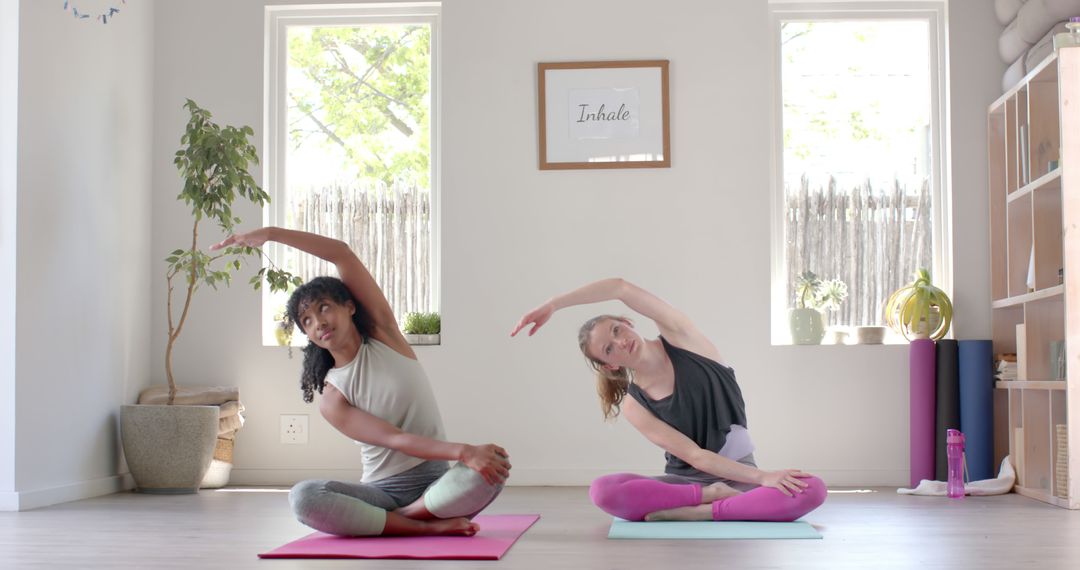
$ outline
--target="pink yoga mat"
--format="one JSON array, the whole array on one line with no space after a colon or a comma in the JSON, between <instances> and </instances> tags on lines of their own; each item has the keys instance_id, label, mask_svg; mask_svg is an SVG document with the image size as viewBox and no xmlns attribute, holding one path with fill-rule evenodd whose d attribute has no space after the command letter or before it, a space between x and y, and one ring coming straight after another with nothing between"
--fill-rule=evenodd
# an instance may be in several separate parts
<instances>
[{"instance_id":1,"label":"pink yoga mat","mask_svg":"<svg viewBox=\"0 0 1080 570\"><path fill-rule=\"evenodd\" d=\"M936 392L936 351L934 341L927 339L915 339L910 344L910 483L912 488L916 487L922 479L934 480L935 474L934 431L936 420L935 412Z\"/></svg>"},{"instance_id":2,"label":"pink yoga mat","mask_svg":"<svg viewBox=\"0 0 1080 570\"><path fill-rule=\"evenodd\" d=\"M471 537L438 536L418 537L343 537L317 532L266 553L259 554L259 558L318 558L337 559L358 558L488 560L499 560L524 532L539 519L539 515L480 515L473 519L480 527L479 533Z\"/></svg>"}]
</instances>

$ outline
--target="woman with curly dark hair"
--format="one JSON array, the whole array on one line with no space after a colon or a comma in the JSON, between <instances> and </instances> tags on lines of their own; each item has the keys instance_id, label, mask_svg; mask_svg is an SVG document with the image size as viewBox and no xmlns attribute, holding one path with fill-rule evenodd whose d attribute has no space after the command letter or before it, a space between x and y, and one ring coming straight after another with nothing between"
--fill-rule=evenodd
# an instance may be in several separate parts
<instances>
[{"instance_id":1,"label":"woman with curly dark hair","mask_svg":"<svg viewBox=\"0 0 1080 570\"><path fill-rule=\"evenodd\" d=\"M363 475L360 483L322 480L305 480L292 488L289 499L298 520L317 530L342 536L475 534L479 527L469 520L491 503L500 492L511 468L505 449L493 444L477 446L446 441L441 419L428 379L412 348L401 333L389 303L365 266L344 242L309 233L270 227L231 236L212 248L218 249L232 245L258 247L271 240L333 262L341 278L318 277L294 291L287 305L288 316L308 338L301 381L305 401L311 402L318 391L320 412L331 425L362 446ZM458 461L452 469L447 460Z\"/></svg>"}]
</instances>

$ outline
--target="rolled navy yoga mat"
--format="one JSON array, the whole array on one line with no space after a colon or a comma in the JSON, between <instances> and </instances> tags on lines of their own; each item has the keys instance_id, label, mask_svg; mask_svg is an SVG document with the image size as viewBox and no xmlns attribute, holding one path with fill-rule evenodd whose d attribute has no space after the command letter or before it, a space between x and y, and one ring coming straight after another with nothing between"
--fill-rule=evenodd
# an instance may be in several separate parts
<instances>
[{"instance_id":1,"label":"rolled navy yoga mat","mask_svg":"<svg viewBox=\"0 0 1080 570\"><path fill-rule=\"evenodd\" d=\"M992 345L990 340L962 340L958 342L959 369L960 417L961 430L965 436L965 451L968 470L972 481L994 478L993 451L993 398Z\"/></svg>"},{"instance_id":2,"label":"rolled navy yoga mat","mask_svg":"<svg viewBox=\"0 0 1080 570\"><path fill-rule=\"evenodd\" d=\"M910 342L909 351L910 403L910 484L914 489L922 479L933 479L935 475L934 462L935 395L935 342L928 339L917 339Z\"/></svg>"},{"instance_id":3,"label":"rolled navy yoga mat","mask_svg":"<svg viewBox=\"0 0 1080 570\"><path fill-rule=\"evenodd\" d=\"M943 339L936 342L936 414L935 437L935 479L941 481L947 480L946 429L961 430L960 417L958 352L957 340Z\"/></svg>"}]
</instances>

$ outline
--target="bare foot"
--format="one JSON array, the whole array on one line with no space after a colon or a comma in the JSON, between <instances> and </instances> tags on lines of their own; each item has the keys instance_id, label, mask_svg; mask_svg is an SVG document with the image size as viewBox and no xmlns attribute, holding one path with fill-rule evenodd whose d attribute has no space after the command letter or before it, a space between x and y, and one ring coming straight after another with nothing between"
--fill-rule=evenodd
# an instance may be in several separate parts
<instances>
[{"instance_id":1,"label":"bare foot","mask_svg":"<svg viewBox=\"0 0 1080 570\"><path fill-rule=\"evenodd\" d=\"M716 482L702 488L702 504L710 503L728 497L740 494L741 492L722 482Z\"/></svg>"},{"instance_id":2,"label":"bare foot","mask_svg":"<svg viewBox=\"0 0 1080 570\"><path fill-rule=\"evenodd\" d=\"M420 520L412 519L393 512L388 512L382 535L387 536L402 536L445 535L474 536L478 531L480 526L463 517L448 519Z\"/></svg>"},{"instance_id":3,"label":"bare foot","mask_svg":"<svg viewBox=\"0 0 1080 570\"><path fill-rule=\"evenodd\" d=\"M470 521L469 519L463 517L443 520L433 520L426 523L430 530L430 535L443 535L474 536L479 530L479 525Z\"/></svg>"},{"instance_id":4,"label":"bare foot","mask_svg":"<svg viewBox=\"0 0 1080 570\"><path fill-rule=\"evenodd\" d=\"M645 520L650 522L659 521L701 521L712 520L712 508L711 504L703 504L698 506L684 507L653 512L646 515Z\"/></svg>"}]
</instances>

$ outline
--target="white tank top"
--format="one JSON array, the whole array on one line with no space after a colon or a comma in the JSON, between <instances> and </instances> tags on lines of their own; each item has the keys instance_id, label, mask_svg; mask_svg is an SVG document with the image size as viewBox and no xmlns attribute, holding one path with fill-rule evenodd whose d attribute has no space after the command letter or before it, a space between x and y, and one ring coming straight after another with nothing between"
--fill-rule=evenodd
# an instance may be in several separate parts
<instances>
[{"instance_id":1,"label":"white tank top","mask_svg":"<svg viewBox=\"0 0 1080 570\"><path fill-rule=\"evenodd\" d=\"M390 347L369 337L361 346L355 358L345 366L329 369L325 379L343 394L351 405L384 420L405 432L437 440L445 440L444 430L438 408L426 374L419 362L400 354ZM363 476L361 482L372 482L401 473L426 461L398 451L358 441L362 449Z\"/></svg>"}]
</instances>

